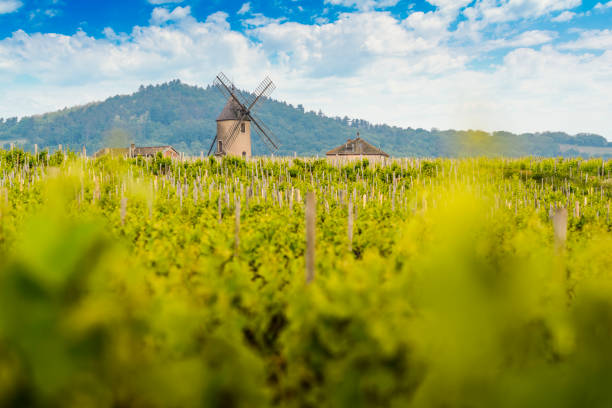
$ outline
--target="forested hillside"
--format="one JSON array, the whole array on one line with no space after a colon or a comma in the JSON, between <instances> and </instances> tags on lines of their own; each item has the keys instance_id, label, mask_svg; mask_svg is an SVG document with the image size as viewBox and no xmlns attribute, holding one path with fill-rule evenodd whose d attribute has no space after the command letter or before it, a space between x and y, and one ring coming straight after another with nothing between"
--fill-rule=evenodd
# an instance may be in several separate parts
<instances>
[{"instance_id":1,"label":"forested hillside","mask_svg":"<svg viewBox=\"0 0 612 408\"><path fill-rule=\"evenodd\" d=\"M36 143L42 148L49 146L54 150L59 144L78 151L85 145L89 154L102 147L124 147L133 142L139 145L171 144L179 151L195 155L208 151L216 130L215 120L225 102L219 93L212 87L203 88L187 85L176 80L162 85L142 87L132 95L115 96L104 101L32 117L0 119L0 147L7 148L11 142L31 150ZM423 156L446 156L450 157L488 154L512 156L532 155L545 156L563 156L586 155L580 146L612 147L602 136L589 134L569 135L562 132L530 133L518 135L506 132L487 133L478 131L432 130L393 127L385 125L374 125L362 120L325 116L321 113L305 112L301 105L296 106L270 99L262 104L256 113L275 133L283 144L278 154L321 155L360 132L361 136L394 156L414 155ZM265 146L254 136L254 154L266 154ZM575 145L577 149L559 149L561 145Z\"/></svg>"}]
</instances>

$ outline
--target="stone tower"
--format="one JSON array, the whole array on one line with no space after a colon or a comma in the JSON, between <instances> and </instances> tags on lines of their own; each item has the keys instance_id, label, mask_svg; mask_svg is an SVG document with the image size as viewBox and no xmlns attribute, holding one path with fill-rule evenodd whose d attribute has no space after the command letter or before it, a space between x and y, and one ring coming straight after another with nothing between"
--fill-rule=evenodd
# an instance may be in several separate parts
<instances>
[{"instance_id":1,"label":"stone tower","mask_svg":"<svg viewBox=\"0 0 612 408\"><path fill-rule=\"evenodd\" d=\"M228 155L246 158L251 158L251 123L249 115L245 115L240 106L231 96L217 119L217 135L215 151L215 155L220 156ZM236 126L240 127L234 134L233 140L223 140L232 133L231 130ZM241 116L243 118L242 122L240 123Z\"/></svg>"}]
</instances>

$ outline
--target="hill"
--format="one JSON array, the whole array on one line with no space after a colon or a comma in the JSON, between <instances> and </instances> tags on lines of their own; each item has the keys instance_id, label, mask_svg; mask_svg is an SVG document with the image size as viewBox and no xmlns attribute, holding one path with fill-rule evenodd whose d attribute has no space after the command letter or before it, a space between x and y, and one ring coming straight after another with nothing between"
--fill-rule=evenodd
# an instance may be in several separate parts
<instances>
[{"instance_id":1,"label":"hill","mask_svg":"<svg viewBox=\"0 0 612 408\"><path fill-rule=\"evenodd\" d=\"M204 88L186 85L176 80L156 86L141 86L138 91L130 95L113 96L104 101L32 117L0 119L0 147L7 148L12 140L30 151L36 143L41 149L48 146L55 148L59 143L73 150L80 150L84 144L90 154L102 147L125 147L131 142L141 145L169 144L188 154L199 155L201 151L207 152L216 130L215 120L225 102L220 94L211 87ZM282 144L279 155L321 155L360 132L361 136L394 156L416 155L438 157L442 156L489 155L521 156L526 155L549 156L597 155L611 157L610 144L602 136L591 134L570 135L560 132L514 134L507 132L486 133L481 131L431 130L393 127L386 125L374 125L363 120L326 116L321 113L307 112L301 107L270 99L262 103L257 115L275 132ZM254 136L254 154L266 154L265 146Z\"/></svg>"}]
</instances>

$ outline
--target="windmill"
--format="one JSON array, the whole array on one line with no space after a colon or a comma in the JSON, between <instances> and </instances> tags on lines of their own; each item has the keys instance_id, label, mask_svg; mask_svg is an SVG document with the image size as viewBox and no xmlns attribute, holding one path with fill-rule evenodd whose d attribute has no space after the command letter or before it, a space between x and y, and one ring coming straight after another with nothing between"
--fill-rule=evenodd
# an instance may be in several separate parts
<instances>
[{"instance_id":1,"label":"windmill","mask_svg":"<svg viewBox=\"0 0 612 408\"><path fill-rule=\"evenodd\" d=\"M268 77L263 80L253 93L243 93L221 72L215 78L214 85L228 101L217 119L217 133L209 149L208 156L214 148L217 156L231 155L246 158L251 156L251 128L260 137L272 153L276 152L280 144L277 138L264 123L253 114L257 104L270 95L276 87Z\"/></svg>"}]
</instances>

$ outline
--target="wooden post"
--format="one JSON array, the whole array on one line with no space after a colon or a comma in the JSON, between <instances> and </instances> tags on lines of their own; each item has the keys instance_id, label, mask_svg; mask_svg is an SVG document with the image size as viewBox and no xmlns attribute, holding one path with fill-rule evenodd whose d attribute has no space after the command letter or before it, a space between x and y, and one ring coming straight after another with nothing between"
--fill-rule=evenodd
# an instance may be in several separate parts
<instances>
[{"instance_id":1,"label":"wooden post","mask_svg":"<svg viewBox=\"0 0 612 408\"><path fill-rule=\"evenodd\" d=\"M99 199L100 193L100 188L98 180L94 174L94 190L92 196L92 203L95 204L96 200Z\"/></svg>"},{"instance_id":2,"label":"wooden post","mask_svg":"<svg viewBox=\"0 0 612 408\"><path fill-rule=\"evenodd\" d=\"M349 242L348 247L349 253L353 251L352 247L353 237L353 205L352 200L349 199L348 208L348 240Z\"/></svg>"},{"instance_id":3,"label":"wooden post","mask_svg":"<svg viewBox=\"0 0 612 408\"><path fill-rule=\"evenodd\" d=\"M576 201L575 204L575 216L576 218L580 218L580 208L579 201Z\"/></svg>"},{"instance_id":4,"label":"wooden post","mask_svg":"<svg viewBox=\"0 0 612 408\"><path fill-rule=\"evenodd\" d=\"M567 236L568 210L565 208L558 208L553 216L553 225L555 240L555 251L557 256L555 258L555 272L552 278L560 283L564 284L569 277L569 272L566 267L565 254Z\"/></svg>"},{"instance_id":5,"label":"wooden post","mask_svg":"<svg viewBox=\"0 0 612 408\"><path fill-rule=\"evenodd\" d=\"M84 181L82 177L81 179L81 190L79 200L79 204L82 204L84 201Z\"/></svg>"},{"instance_id":6,"label":"wooden post","mask_svg":"<svg viewBox=\"0 0 612 408\"><path fill-rule=\"evenodd\" d=\"M315 231L316 209L316 199L313 191L309 191L306 196L306 209L305 214L306 220L306 282L307 284L313 281L315 276Z\"/></svg>"},{"instance_id":7,"label":"wooden post","mask_svg":"<svg viewBox=\"0 0 612 408\"><path fill-rule=\"evenodd\" d=\"M123 226L125 222L126 211L127 203L127 198L123 197L121 200L121 210L120 208L121 225Z\"/></svg>"},{"instance_id":8,"label":"wooden post","mask_svg":"<svg viewBox=\"0 0 612 408\"><path fill-rule=\"evenodd\" d=\"M222 218L222 207L221 196L221 192L219 192L218 201L218 220L219 224L221 224Z\"/></svg>"},{"instance_id":9,"label":"wooden post","mask_svg":"<svg viewBox=\"0 0 612 408\"><path fill-rule=\"evenodd\" d=\"M235 205L235 256L237 256L239 251L239 244L240 238L239 240L240 228L240 199L239 196L236 200Z\"/></svg>"},{"instance_id":10,"label":"wooden post","mask_svg":"<svg viewBox=\"0 0 612 408\"><path fill-rule=\"evenodd\" d=\"M564 248L567 237L567 230L568 212L566 208L558 208L555 212L552 218L555 238L555 244L558 249Z\"/></svg>"}]
</instances>

